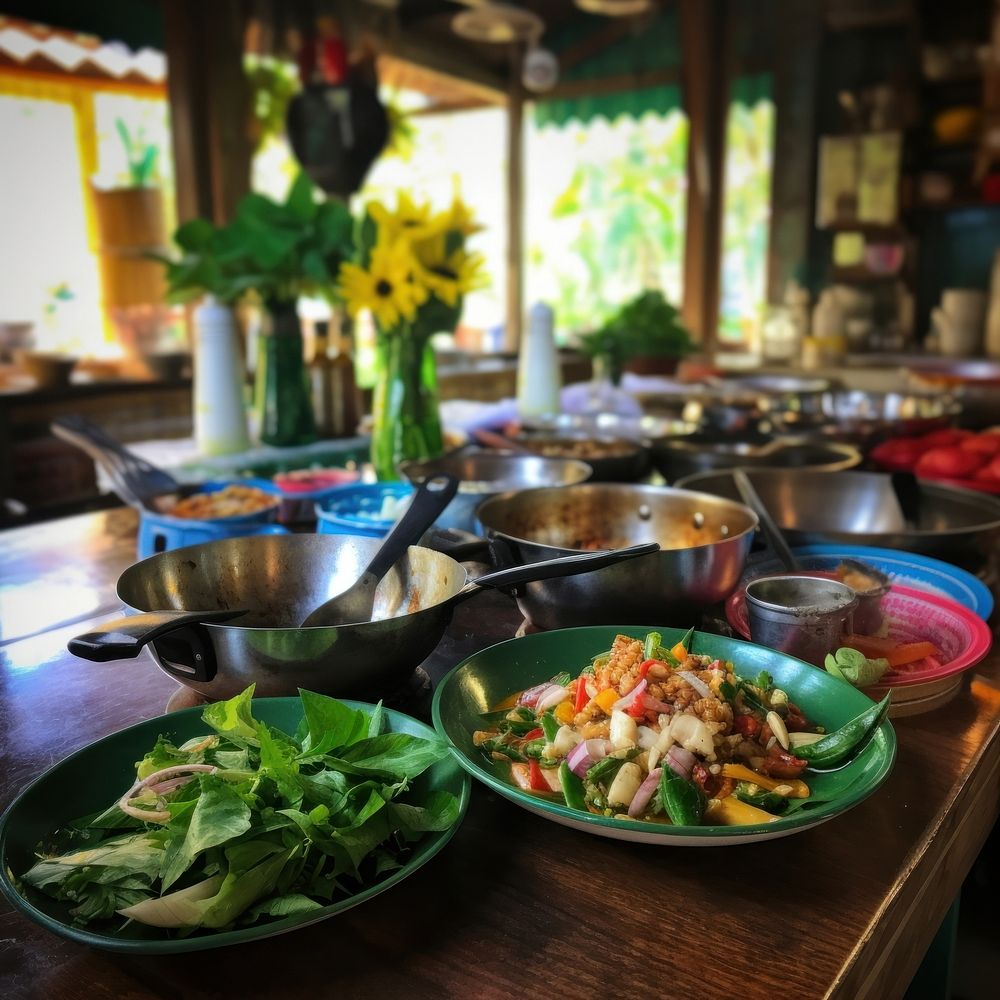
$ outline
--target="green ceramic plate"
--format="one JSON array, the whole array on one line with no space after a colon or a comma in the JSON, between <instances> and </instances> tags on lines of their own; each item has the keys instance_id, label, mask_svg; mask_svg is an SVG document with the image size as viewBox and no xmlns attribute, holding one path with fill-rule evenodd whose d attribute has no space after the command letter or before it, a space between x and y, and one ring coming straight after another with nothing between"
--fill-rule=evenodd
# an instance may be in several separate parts
<instances>
[{"instance_id":1,"label":"green ceramic plate","mask_svg":"<svg viewBox=\"0 0 1000 1000\"><path fill-rule=\"evenodd\" d=\"M469 657L443 679L432 702L435 727L449 741L460 764L477 779L520 806L553 821L605 837L650 843L717 846L783 837L823 823L864 800L889 775L895 756L896 743L892 725L884 721L864 750L847 765L827 773L805 772L813 795L797 813L765 825L681 827L601 817L570 808L558 800L522 791L506 779L507 766L499 762L495 767L472 743L472 733L481 726L479 717L512 694L539 683L563 670L575 675L594 656L610 648L617 633L642 638L652 627L594 626L539 633L503 642ZM736 673L749 678L766 669L813 722L833 731L873 705L870 699L853 687L800 660L752 643L696 632L692 651L734 662ZM659 628L668 647L682 638L684 629Z\"/></svg>"},{"instance_id":2,"label":"green ceramic plate","mask_svg":"<svg viewBox=\"0 0 1000 1000\"><path fill-rule=\"evenodd\" d=\"M414 846L410 860L387 878L351 896L314 911L231 931L207 932L186 938L165 939L165 931L133 923L120 931L73 927L68 906L32 889L23 897L12 884L11 873L23 873L34 861L33 849L47 835L70 820L104 808L130 786L135 777L135 763L151 748L161 733L178 744L208 731L198 707L151 719L98 740L49 769L20 794L0 818L0 889L18 910L53 932L86 945L120 952L162 954L212 949L278 935L343 912L392 887L429 861L447 844L463 819L468 805L471 782L451 758L445 757L413 782L417 794L443 788L459 798L460 817L448 831L428 834ZM303 715L300 698L254 699L254 717L286 732L294 733ZM388 730L431 739L435 735L429 727L399 712L384 709ZM349 707L371 712L373 705L344 700Z\"/></svg>"}]
</instances>

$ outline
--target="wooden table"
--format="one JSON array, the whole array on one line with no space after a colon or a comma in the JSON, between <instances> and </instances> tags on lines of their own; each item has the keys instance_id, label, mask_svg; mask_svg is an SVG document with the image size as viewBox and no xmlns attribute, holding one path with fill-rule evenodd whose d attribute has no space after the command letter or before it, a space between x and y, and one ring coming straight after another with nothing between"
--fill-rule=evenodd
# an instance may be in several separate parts
<instances>
[{"instance_id":1,"label":"wooden table","mask_svg":"<svg viewBox=\"0 0 1000 1000\"><path fill-rule=\"evenodd\" d=\"M476 784L467 818L448 848L399 886L346 913L295 933L245 946L166 958L117 956L87 949L47 933L2 902L0 911L0 988L4 997L86 998L301 997L595 997L648 995L675 998L890 998L902 995L1000 811L1000 655L994 653L970 675L960 698L937 712L896 721L900 749L894 772L879 791L851 812L797 836L739 848L657 848L590 837L534 816ZM0 808L43 769L97 737L162 712L177 685L148 660L103 665L78 662L63 649L67 639L113 611L115 578L134 558L135 515L131 510L116 510L0 533ZM485 593L466 603L425 670L434 681L466 654L511 635L520 619L512 602Z\"/></svg>"}]
</instances>

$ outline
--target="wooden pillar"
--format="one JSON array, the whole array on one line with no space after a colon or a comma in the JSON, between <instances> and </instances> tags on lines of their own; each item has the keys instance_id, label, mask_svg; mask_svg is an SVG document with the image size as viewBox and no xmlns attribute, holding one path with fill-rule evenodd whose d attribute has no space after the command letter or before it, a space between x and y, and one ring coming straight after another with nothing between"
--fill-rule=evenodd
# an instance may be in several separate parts
<instances>
[{"instance_id":1,"label":"wooden pillar","mask_svg":"<svg viewBox=\"0 0 1000 1000\"><path fill-rule=\"evenodd\" d=\"M249 93L243 70L245 7L239 0L171 0L163 5L168 79L174 153L178 222L201 216L221 224L231 219L237 203L250 188L250 159L252 151L247 125L247 112Z\"/></svg>"},{"instance_id":2,"label":"wooden pillar","mask_svg":"<svg viewBox=\"0 0 1000 1000\"><path fill-rule=\"evenodd\" d=\"M716 346L719 309L726 118L730 85L728 0L679 0L682 48L682 85L684 105L689 120L687 216L685 250L683 317L706 353L711 354Z\"/></svg>"},{"instance_id":3,"label":"wooden pillar","mask_svg":"<svg viewBox=\"0 0 1000 1000\"><path fill-rule=\"evenodd\" d=\"M508 95L507 168L507 194L506 317L504 339L505 350L515 352L519 349L522 328L523 306L523 129L524 93L521 81L521 65L524 51L519 43L510 46L510 81Z\"/></svg>"},{"instance_id":4,"label":"wooden pillar","mask_svg":"<svg viewBox=\"0 0 1000 1000\"><path fill-rule=\"evenodd\" d=\"M778 0L776 8L777 33L775 71L775 146L772 179L772 201L768 261L768 297L771 302L781 301L788 282L800 271L799 280L804 281L808 263L810 237L813 227L816 166L816 106L822 31L822 10L819 5L801 3L797 0Z\"/></svg>"}]
</instances>

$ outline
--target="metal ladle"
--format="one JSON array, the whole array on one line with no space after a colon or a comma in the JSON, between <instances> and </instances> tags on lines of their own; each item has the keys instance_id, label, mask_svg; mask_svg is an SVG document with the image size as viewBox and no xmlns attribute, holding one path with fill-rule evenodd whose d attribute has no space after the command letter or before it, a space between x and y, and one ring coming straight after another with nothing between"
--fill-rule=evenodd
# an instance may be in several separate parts
<instances>
[{"instance_id":1,"label":"metal ladle","mask_svg":"<svg viewBox=\"0 0 1000 1000\"><path fill-rule=\"evenodd\" d=\"M423 534L444 510L457 492L459 481L456 477L442 474L425 480L418 488L406 512L392 528L358 580L345 591L319 605L300 623L303 628L346 625L371 621L377 585L385 575L406 552L410 545L416 544Z\"/></svg>"}]
</instances>

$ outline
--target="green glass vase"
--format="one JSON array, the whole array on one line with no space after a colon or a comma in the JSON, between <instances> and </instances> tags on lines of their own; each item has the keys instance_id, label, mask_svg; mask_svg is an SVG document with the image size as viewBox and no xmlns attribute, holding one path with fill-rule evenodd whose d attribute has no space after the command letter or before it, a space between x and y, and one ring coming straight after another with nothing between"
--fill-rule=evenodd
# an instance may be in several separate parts
<instances>
[{"instance_id":1,"label":"green glass vase","mask_svg":"<svg viewBox=\"0 0 1000 1000\"><path fill-rule=\"evenodd\" d=\"M302 331L294 302L270 303L266 309L265 321L259 338L255 390L260 442L285 447L307 444L317 439L308 375L304 360Z\"/></svg>"},{"instance_id":2,"label":"green glass vase","mask_svg":"<svg viewBox=\"0 0 1000 1000\"><path fill-rule=\"evenodd\" d=\"M398 465L405 460L422 460L443 454L443 439L440 419L436 364L429 337L416 335L409 330L392 330L385 332L379 331L376 340L376 378L373 401L373 426L371 448L371 460L379 480L399 480Z\"/></svg>"}]
</instances>

